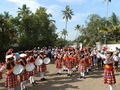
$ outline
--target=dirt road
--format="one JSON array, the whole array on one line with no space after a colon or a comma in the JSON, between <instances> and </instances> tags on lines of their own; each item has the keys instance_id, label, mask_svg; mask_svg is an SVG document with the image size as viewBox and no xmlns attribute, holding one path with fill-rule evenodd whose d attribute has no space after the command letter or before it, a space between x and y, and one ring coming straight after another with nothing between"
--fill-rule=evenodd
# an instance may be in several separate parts
<instances>
[{"instance_id":1,"label":"dirt road","mask_svg":"<svg viewBox=\"0 0 120 90\"><path fill-rule=\"evenodd\" d=\"M26 87L27 85L28 90L109 90L108 86L106 85L104 85L103 80L103 71L101 70L95 70L89 73L91 74L87 75L86 79L80 79L79 77L79 73L77 72L71 77L67 76L67 74L65 72L61 75L56 75L56 72L55 65L51 64L47 66L46 81L40 81L39 73L35 78L36 82L37 80L37 85L35 86L33 86L28 83L27 83ZM117 73L116 74L116 78L117 82L115 86L114 85L114 90L120 90L120 72L119 72ZM7 90L4 87L4 83L2 79L0 82L0 90ZM18 86L17 89L14 90L20 90Z\"/></svg>"}]
</instances>

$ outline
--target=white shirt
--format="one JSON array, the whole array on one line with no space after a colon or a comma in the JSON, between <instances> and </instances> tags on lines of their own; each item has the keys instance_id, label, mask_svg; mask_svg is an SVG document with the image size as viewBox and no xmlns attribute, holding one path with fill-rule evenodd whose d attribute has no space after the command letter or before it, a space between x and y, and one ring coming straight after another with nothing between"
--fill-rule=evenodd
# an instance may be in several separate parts
<instances>
[{"instance_id":1,"label":"white shirt","mask_svg":"<svg viewBox=\"0 0 120 90\"><path fill-rule=\"evenodd\" d=\"M113 60L115 61L119 61L119 57L117 56L113 56Z\"/></svg>"},{"instance_id":2,"label":"white shirt","mask_svg":"<svg viewBox=\"0 0 120 90\"><path fill-rule=\"evenodd\" d=\"M119 56L120 59L120 52L118 56Z\"/></svg>"},{"instance_id":3,"label":"white shirt","mask_svg":"<svg viewBox=\"0 0 120 90\"><path fill-rule=\"evenodd\" d=\"M99 53L97 53L97 58L101 58L101 57Z\"/></svg>"},{"instance_id":4,"label":"white shirt","mask_svg":"<svg viewBox=\"0 0 120 90\"><path fill-rule=\"evenodd\" d=\"M92 55L96 55L97 54L95 50L93 50L92 53Z\"/></svg>"}]
</instances>

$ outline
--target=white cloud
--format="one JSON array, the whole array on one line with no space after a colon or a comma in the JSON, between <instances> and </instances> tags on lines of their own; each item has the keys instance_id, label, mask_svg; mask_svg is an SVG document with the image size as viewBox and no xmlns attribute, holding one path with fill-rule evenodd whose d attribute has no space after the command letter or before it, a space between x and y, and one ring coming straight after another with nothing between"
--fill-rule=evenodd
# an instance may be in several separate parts
<instances>
[{"instance_id":1,"label":"white cloud","mask_svg":"<svg viewBox=\"0 0 120 90\"><path fill-rule=\"evenodd\" d=\"M74 3L83 3L89 1L91 0L89 0L55 0L61 2ZM106 1L104 0L96 0L94 1L104 3Z\"/></svg>"},{"instance_id":2,"label":"white cloud","mask_svg":"<svg viewBox=\"0 0 120 90\"><path fill-rule=\"evenodd\" d=\"M62 7L58 5L51 5L46 7L47 9L47 13L51 13L53 16L58 16L59 14L60 12L61 14Z\"/></svg>"},{"instance_id":3,"label":"white cloud","mask_svg":"<svg viewBox=\"0 0 120 90\"><path fill-rule=\"evenodd\" d=\"M20 7L24 4L28 5L26 6L30 8L30 10L32 10L33 12L37 11L35 10L41 6L47 8L47 13L52 13L50 14L57 15L55 14L59 12L58 11L61 7L57 5L53 5L47 6L44 5L39 3L38 0L8 0L6 1L12 2L16 4L17 4L18 7Z\"/></svg>"},{"instance_id":4,"label":"white cloud","mask_svg":"<svg viewBox=\"0 0 120 90\"><path fill-rule=\"evenodd\" d=\"M75 3L75 2L80 3L82 3L86 1L84 0L58 0L56 1L62 2Z\"/></svg>"},{"instance_id":5,"label":"white cloud","mask_svg":"<svg viewBox=\"0 0 120 90\"><path fill-rule=\"evenodd\" d=\"M43 5L41 5L36 1L38 0L8 0L8 1L18 4L16 5L20 7L24 4L26 4L29 8L30 6L30 8L33 12L39 7Z\"/></svg>"}]
</instances>

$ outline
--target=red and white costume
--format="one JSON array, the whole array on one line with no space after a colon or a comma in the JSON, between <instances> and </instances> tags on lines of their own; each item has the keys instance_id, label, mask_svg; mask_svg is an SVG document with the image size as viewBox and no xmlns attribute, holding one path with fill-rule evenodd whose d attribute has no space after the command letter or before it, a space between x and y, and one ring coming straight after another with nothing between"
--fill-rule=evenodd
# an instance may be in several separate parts
<instances>
[{"instance_id":1,"label":"red and white costume","mask_svg":"<svg viewBox=\"0 0 120 90\"><path fill-rule=\"evenodd\" d=\"M81 59L79 63L78 70L80 72L80 76L83 77L85 77L86 65L84 57L83 59Z\"/></svg>"},{"instance_id":2,"label":"red and white costume","mask_svg":"<svg viewBox=\"0 0 120 90\"><path fill-rule=\"evenodd\" d=\"M19 81L18 80L17 75L13 74L13 69L9 70L6 69L6 73L5 82L5 87L9 89L7 90L13 90L19 85Z\"/></svg>"},{"instance_id":3,"label":"red and white costume","mask_svg":"<svg viewBox=\"0 0 120 90\"><path fill-rule=\"evenodd\" d=\"M28 72L29 79L31 84L34 84L35 80L34 79L34 70L30 72ZM34 56L29 56L27 59L28 64L29 63L33 63L34 65L35 59L32 57Z\"/></svg>"},{"instance_id":4,"label":"red and white costume","mask_svg":"<svg viewBox=\"0 0 120 90\"><path fill-rule=\"evenodd\" d=\"M61 55L57 55L57 57L55 58L57 58L55 62L55 64L57 69L57 73L60 74L61 72L62 66Z\"/></svg>"},{"instance_id":5,"label":"red and white costume","mask_svg":"<svg viewBox=\"0 0 120 90\"><path fill-rule=\"evenodd\" d=\"M68 70L68 75L72 75L72 67L73 69L72 62L72 57L70 55L66 55L65 61L66 65L66 67Z\"/></svg>"},{"instance_id":6,"label":"red and white costume","mask_svg":"<svg viewBox=\"0 0 120 90\"><path fill-rule=\"evenodd\" d=\"M113 63L111 62L112 60L107 61L106 59L104 62L105 66L104 67L104 83L107 84L112 85L116 83L116 81L113 67ZM109 57L109 59L110 59L110 58Z\"/></svg>"},{"instance_id":7,"label":"red and white costume","mask_svg":"<svg viewBox=\"0 0 120 90\"><path fill-rule=\"evenodd\" d=\"M45 79L45 73L47 69L45 64L43 62L43 64L39 66L39 69L41 80L44 79ZM39 58L42 58L40 59L44 60L45 56L46 55L40 55Z\"/></svg>"}]
</instances>

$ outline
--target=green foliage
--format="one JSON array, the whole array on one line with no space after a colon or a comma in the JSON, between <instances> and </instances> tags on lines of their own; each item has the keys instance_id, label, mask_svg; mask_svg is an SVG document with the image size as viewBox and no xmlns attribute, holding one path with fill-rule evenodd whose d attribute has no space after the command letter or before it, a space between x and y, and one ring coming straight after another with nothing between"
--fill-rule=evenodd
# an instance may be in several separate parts
<instances>
[{"instance_id":1,"label":"green foliage","mask_svg":"<svg viewBox=\"0 0 120 90\"><path fill-rule=\"evenodd\" d=\"M61 38L58 38L56 44L56 46L61 48L65 46L67 43L67 41Z\"/></svg>"},{"instance_id":2,"label":"green foliage","mask_svg":"<svg viewBox=\"0 0 120 90\"><path fill-rule=\"evenodd\" d=\"M67 38L68 33L67 29L68 21L72 19L72 15L74 15L73 12L73 11L68 4L67 6L66 4L65 10L62 11L63 15L63 19L65 19L65 23L66 21L65 26L65 27L61 32L61 34L64 39L64 46L67 45L66 40L66 36Z\"/></svg>"},{"instance_id":3,"label":"green foliage","mask_svg":"<svg viewBox=\"0 0 120 90\"><path fill-rule=\"evenodd\" d=\"M58 35L55 33L56 31L55 21L50 19L52 16L51 14L47 14L46 11L46 9L42 7L38 8L35 13L32 13L26 5L24 5L20 8L18 8L18 13L16 17L12 17L8 12L4 12L4 14L0 14L0 43L1 48L0 51L4 51L6 49L10 48L11 46L12 45L16 43L19 45L18 49L21 50L31 49L35 47L42 47L55 46L58 41ZM59 44L58 45L59 47Z\"/></svg>"},{"instance_id":4,"label":"green foliage","mask_svg":"<svg viewBox=\"0 0 120 90\"><path fill-rule=\"evenodd\" d=\"M13 40L15 36L15 32L14 27L12 23L12 21L13 17L10 16L8 12L4 12L4 14L0 14L0 45L2 48L3 49L7 49L9 45L9 43L10 45ZM11 39L12 39L12 40L11 41Z\"/></svg>"},{"instance_id":5,"label":"green foliage","mask_svg":"<svg viewBox=\"0 0 120 90\"><path fill-rule=\"evenodd\" d=\"M57 39L57 36L55 32L56 28L55 24L51 21L53 20L50 20L51 15L50 15L46 13L46 9L42 7L38 8L35 13L36 14L32 13L29 13L32 11L29 11L29 10L26 6L26 10L24 7L24 9L20 9L21 11L21 12L19 11L18 17L21 16L19 19L19 23L21 24L18 25L19 29L19 39L20 47L25 48L25 47L28 48L28 47L30 48L39 47L37 46L42 47L54 46ZM24 12L22 11L24 10Z\"/></svg>"},{"instance_id":6,"label":"green foliage","mask_svg":"<svg viewBox=\"0 0 120 90\"><path fill-rule=\"evenodd\" d=\"M63 19L65 19L67 21L72 19L72 15L74 15L72 9L71 10L70 6L66 5L68 6L66 6L64 11L62 11L64 16L63 15Z\"/></svg>"},{"instance_id":7,"label":"green foliage","mask_svg":"<svg viewBox=\"0 0 120 90\"><path fill-rule=\"evenodd\" d=\"M80 31L81 27L80 25L76 25L75 27L75 31L76 30Z\"/></svg>"},{"instance_id":8,"label":"green foliage","mask_svg":"<svg viewBox=\"0 0 120 90\"><path fill-rule=\"evenodd\" d=\"M72 10L68 4L65 8L66 9L62 11L63 15L63 20L64 18L66 22L65 27L66 31L67 29L67 25L68 21L72 19L72 15L74 15Z\"/></svg>"},{"instance_id":9,"label":"green foliage","mask_svg":"<svg viewBox=\"0 0 120 90\"><path fill-rule=\"evenodd\" d=\"M112 41L112 42L116 41L114 42L119 42L120 40L120 22L118 18L114 12L111 17L108 18L110 19L107 19L103 17L103 18L96 14L92 14L88 16L88 21L84 28L80 29L79 30L80 26L78 26L78 25L74 28L80 31L80 36L75 40L81 42L82 42L84 46L90 45L88 46L93 46L97 43L96 42L108 43Z\"/></svg>"},{"instance_id":10,"label":"green foliage","mask_svg":"<svg viewBox=\"0 0 120 90\"><path fill-rule=\"evenodd\" d=\"M64 28L61 32L62 37L63 35L64 40L66 40L66 36L68 35L68 31L65 29Z\"/></svg>"}]
</instances>

